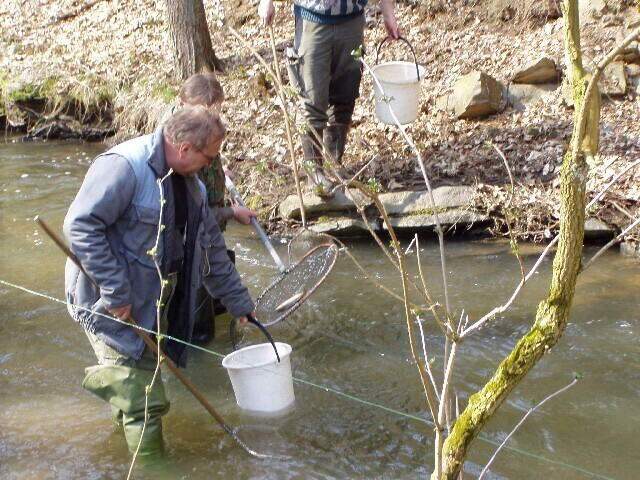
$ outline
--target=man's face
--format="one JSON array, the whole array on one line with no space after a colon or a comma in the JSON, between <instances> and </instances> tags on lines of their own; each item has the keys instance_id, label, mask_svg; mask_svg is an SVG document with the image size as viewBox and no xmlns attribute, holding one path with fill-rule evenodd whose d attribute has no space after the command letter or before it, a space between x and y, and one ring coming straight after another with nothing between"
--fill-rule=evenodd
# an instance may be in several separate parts
<instances>
[{"instance_id":1,"label":"man's face","mask_svg":"<svg viewBox=\"0 0 640 480\"><path fill-rule=\"evenodd\" d=\"M214 159L219 153L222 142L222 139L210 141L202 150L189 143L183 143L178 146L178 164L173 168L177 173L184 176L189 176L194 175L203 168L211 165Z\"/></svg>"}]
</instances>

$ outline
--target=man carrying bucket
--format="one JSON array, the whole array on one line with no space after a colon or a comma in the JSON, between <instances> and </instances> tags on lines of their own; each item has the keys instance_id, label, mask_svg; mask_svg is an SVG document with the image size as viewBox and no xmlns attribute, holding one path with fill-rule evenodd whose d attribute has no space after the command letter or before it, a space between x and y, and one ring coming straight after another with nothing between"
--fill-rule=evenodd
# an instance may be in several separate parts
<instances>
[{"instance_id":1,"label":"man carrying bucket","mask_svg":"<svg viewBox=\"0 0 640 480\"><path fill-rule=\"evenodd\" d=\"M205 188L195 175L204 167L209 166L218 153L225 134L225 128L218 115L202 107L184 107L153 133L127 141L98 156L89 169L81 187L65 218L64 232L83 269L68 260L65 271L65 290L71 316L84 327L99 364L88 368L82 387L110 403L116 422L122 425L129 450L133 453L140 443L139 455L148 456L161 453L163 446L161 418L169 409L162 381L159 377L145 400L145 391L153 376L156 359L131 327L108 318L108 313L123 320L132 317L141 327L156 331L156 301L161 305L161 324L168 335L190 342L194 325L196 293L202 283L242 324L254 309L254 305L229 256L219 227L207 203ZM163 344L165 354L182 367L186 362L185 344L168 341ZM165 287L160 300L161 284L155 264L160 267ZM145 427L145 405L148 413Z\"/></svg>"},{"instance_id":2,"label":"man carrying bucket","mask_svg":"<svg viewBox=\"0 0 640 480\"><path fill-rule=\"evenodd\" d=\"M368 0L294 0L295 30L293 49L288 52L290 81L303 98L307 132L301 136L305 165L311 165L308 183L319 195L328 196L332 186L322 170L322 145L317 141L317 137L323 140L325 152L340 165L345 148L347 134L349 129L362 75L360 63L352 56L352 51L362 45L365 25L364 10ZM389 36L394 39L399 38L400 33L394 11L394 0L380 0L385 27ZM271 25L275 12L273 0L261 0L258 11L264 25Z\"/></svg>"}]
</instances>

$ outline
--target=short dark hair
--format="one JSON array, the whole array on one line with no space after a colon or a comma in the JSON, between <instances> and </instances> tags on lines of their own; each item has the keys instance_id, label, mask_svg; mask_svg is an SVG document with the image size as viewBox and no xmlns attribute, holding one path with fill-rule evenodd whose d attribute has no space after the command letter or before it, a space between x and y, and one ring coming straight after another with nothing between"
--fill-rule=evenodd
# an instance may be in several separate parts
<instances>
[{"instance_id":1,"label":"short dark hair","mask_svg":"<svg viewBox=\"0 0 640 480\"><path fill-rule=\"evenodd\" d=\"M211 141L223 139L226 133L226 129L218 114L209 110L203 106L186 106L172 115L165 124L164 129L165 136L174 146L184 142L188 143L200 150L204 149Z\"/></svg>"},{"instance_id":2,"label":"short dark hair","mask_svg":"<svg viewBox=\"0 0 640 480\"><path fill-rule=\"evenodd\" d=\"M187 105L201 105L208 107L216 103L221 103L224 99L224 93L221 85L214 73L206 73L202 74L195 74L191 76L186 80L181 89L179 95L181 101Z\"/></svg>"}]
</instances>

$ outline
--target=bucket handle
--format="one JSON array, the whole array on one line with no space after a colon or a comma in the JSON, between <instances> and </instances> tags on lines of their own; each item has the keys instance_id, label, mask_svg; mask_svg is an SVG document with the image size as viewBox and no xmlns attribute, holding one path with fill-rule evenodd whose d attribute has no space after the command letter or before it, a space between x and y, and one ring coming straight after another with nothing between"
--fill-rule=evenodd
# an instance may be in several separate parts
<instances>
[{"instance_id":1,"label":"bucket handle","mask_svg":"<svg viewBox=\"0 0 640 480\"><path fill-rule=\"evenodd\" d=\"M276 346L272 337L265 327L257 320L256 320L254 316L248 313L247 318L248 322L253 324L266 336L268 340L271 344L274 350L278 363L280 363L280 357Z\"/></svg>"},{"instance_id":2,"label":"bucket handle","mask_svg":"<svg viewBox=\"0 0 640 480\"><path fill-rule=\"evenodd\" d=\"M397 39L404 42L409 48L413 56L416 68L416 72L418 81L420 81L420 76L418 63L414 48L408 40L401 36ZM389 40L392 38L388 36L379 43L376 49L376 65L378 64L381 47Z\"/></svg>"}]
</instances>

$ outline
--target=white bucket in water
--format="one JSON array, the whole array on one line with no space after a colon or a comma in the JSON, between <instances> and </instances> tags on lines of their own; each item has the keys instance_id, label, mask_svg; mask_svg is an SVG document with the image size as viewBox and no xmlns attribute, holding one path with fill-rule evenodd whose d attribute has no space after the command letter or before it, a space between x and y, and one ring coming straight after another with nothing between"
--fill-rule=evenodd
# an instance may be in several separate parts
<instances>
[{"instance_id":1,"label":"white bucket in water","mask_svg":"<svg viewBox=\"0 0 640 480\"><path fill-rule=\"evenodd\" d=\"M279 342L275 342L281 361L278 363L273 347L270 343L265 343L246 347L231 353L224 357L222 364L228 373L233 387L237 403L242 409L265 413L283 411L295 402L290 361L291 345Z\"/></svg>"},{"instance_id":2,"label":"white bucket in water","mask_svg":"<svg viewBox=\"0 0 640 480\"><path fill-rule=\"evenodd\" d=\"M398 120L403 125L413 122L418 116L420 104L420 81L424 78L425 68L415 63L400 61L394 61L376 65L371 69L383 88L385 96L391 99L389 103L384 99L377 82L374 81L374 93L376 101L376 115L382 123L396 125L389 109L390 105Z\"/></svg>"}]
</instances>

